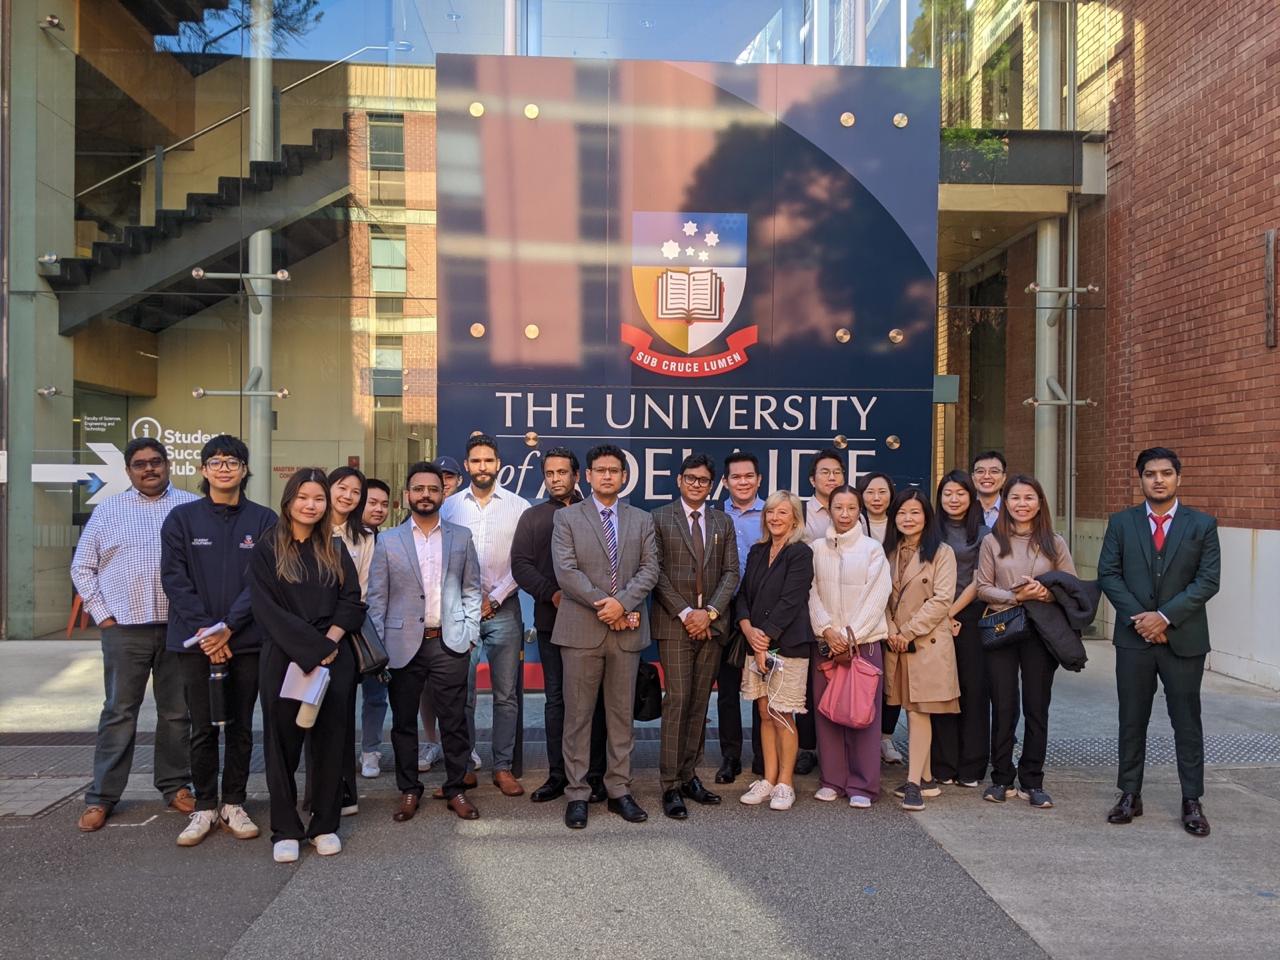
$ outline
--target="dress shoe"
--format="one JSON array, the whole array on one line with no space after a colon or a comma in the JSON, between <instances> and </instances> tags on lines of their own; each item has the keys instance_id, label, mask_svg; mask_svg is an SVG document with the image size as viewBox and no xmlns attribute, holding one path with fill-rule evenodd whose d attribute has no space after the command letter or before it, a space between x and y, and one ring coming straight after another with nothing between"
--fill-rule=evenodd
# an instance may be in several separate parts
<instances>
[{"instance_id":1,"label":"dress shoe","mask_svg":"<svg viewBox=\"0 0 1280 960\"><path fill-rule=\"evenodd\" d=\"M681 786L680 792L686 797L701 805L716 805L721 803L720 795L707 790L698 777L695 776Z\"/></svg>"},{"instance_id":2,"label":"dress shoe","mask_svg":"<svg viewBox=\"0 0 1280 960\"><path fill-rule=\"evenodd\" d=\"M78 820L78 829L83 832L95 832L103 827L110 812L107 807L100 805L90 805L85 808Z\"/></svg>"},{"instance_id":3,"label":"dress shoe","mask_svg":"<svg viewBox=\"0 0 1280 960\"><path fill-rule=\"evenodd\" d=\"M811 773L816 769L818 764L816 752L811 750L800 750L797 756L794 770L797 775L807 775Z\"/></svg>"},{"instance_id":4,"label":"dress shoe","mask_svg":"<svg viewBox=\"0 0 1280 960\"><path fill-rule=\"evenodd\" d=\"M626 821L632 823L639 823L647 820L647 813L637 804L632 795L627 794L617 798L608 798L607 807L610 812L618 814Z\"/></svg>"},{"instance_id":5,"label":"dress shoe","mask_svg":"<svg viewBox=\"0 0 1280 960\"><path fill-rule=\"evenodd\" d=\"M416 814L418 810L420 802L420 795L411 791L402 794L399 806L393 816L393 820L397 822L404 822L413 818Z\"/></svg>"},{"instance_id":6,"label":"dress shoe","mask_svg":"<svg viewBox=\"0 0 1280 960\"><path fill-rule=\"evenodd\" d=\"M476 776L473 772L469 772L464 776L463 785L464 789L470 789L475 788L478 784L478 780ZM445 799L444 787L441 785L432 792L432 798L439 800Z\"/></svg>"},{"instance_id":7,"label":"dress shoe","mask_svg":"<svg viewBox=\"0 0 1280 960\"><path fill-rule=\"evenodd\" d=\"M175 811L188 816L195 811L196 799L190 789L183 787L177 790L168 800L168 806Z\"/></svg>"},{"instance_id":8,"label":"dress shoe","mask_svg":"<svg viewBox=\"0 0 1280 960\"><path fill-rule=\"evenodd\" d=\"M684 803L679 789L674 788L664 791L662 798L662 805L664 814L671 819L683 820L688 818L688 811Z\"/></svg>"},{"instance_id":9,"label":"dress shoe","mask_svg":"<svg viewBox=\"0 0 1280 960\"><path fill-rule=\"evenodd\" d=\"M524 794L524 788L510 770L496 770L493 775L493 782L505 796L516 797Z\"/></svg>"},{"instance_id":10,"label":"dress shoe","mask_svg":"<svg viewBox=\"0 0 1280 960\"><path fill-rule=\"evenodd\" d=\"M569 801L566 807L564 818L565 825L571 829L585 829L588 821L588 803L584 801Z\"/></svg>"},{"instance_id":11,"label":"dress shoe","mask_svg":"<svg viewBox=\"0 0 1280 960\"><path fill-rule=\"evenodd\" d=\"M602 778L589 778L588 781L591 791L587 801L592 804L604 802L608 799L608 794Z\"/></svg>"},{"instance_id":12,"label":"dress shoe","mask_svg":"<svg viewBox=\"0 0 1280 960\"><path fill-rule=\"evenodd\" d=\"M1195 799L1184 798L1182 802L1182 821L1184 828L1189 834L1199 837L1207 837L1210 833L1210 824L1205 816L1200 801Z\"/></svg>"},{"instance_id":13,"label":"dress shoe","mask_svg":"<svg viewBox=\"0 0 1280 960\"><path fill-rule=\"evenodd\" d=\"M1125 792L1119 799L1107 815L1107 822L1114 824L1129 824L1135 817L1143 816L1143 806L1141 796L1138 794Z\"/></svg>"},{"instance_id":14,"label":"dress shoe","mask_svg":"<svg viewBox=\"0 0 1280 960\"><path fill-rule=\"evenodd\" d=\"M733 783L738 775L742 773L742 766L739 759L731 757L727 757L723 761L720 767L716 772L714 780L716 784L726 784Z\"/></svg>"},{"instance_id":15,"label":"dress shoe","mask_svg":"<svg viewBox=\"0 0 1280 960\"><path fill-rule=\"evenodd\" d=\"M479 818L479 813L477 809L467 798L464 793L459 792L448 799L448 806L459 818L467 820L474 820Z\"/></svg>"},{"instance_id":16,"label":"dress shoe","mask_svg":"<svg viewBox=\"0 0 1280 960\"><path fill-rule=\"evenodd\" d=\"M532 802L538 803L550 801L560 797L564 794L567 780L552 777L531 793L530 798Z\"/></svg>"}]
</instances>

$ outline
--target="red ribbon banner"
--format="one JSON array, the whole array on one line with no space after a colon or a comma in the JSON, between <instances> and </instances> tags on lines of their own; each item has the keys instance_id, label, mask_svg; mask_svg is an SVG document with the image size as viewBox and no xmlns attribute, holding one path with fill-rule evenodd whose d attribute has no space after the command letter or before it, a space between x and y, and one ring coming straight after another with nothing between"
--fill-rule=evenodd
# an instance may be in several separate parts
<instances>
[{"instance_id":1,"label":"red ribbon banner","mask_svg":"<svg viewBox=\"0 0 1280 960\"><path fill-rule=\"evenodd\" d=\"M753 325L731 334L727 339L728 351L711 356L690 357L667 354L651 349L654 337L629 323L621 326L621 339L633 348L631 362L646 370L668 376L689 377L713 376L734 370L747 362L747 348L756 345L758 341L758 326Z\"/></svg>"}]
</instances>

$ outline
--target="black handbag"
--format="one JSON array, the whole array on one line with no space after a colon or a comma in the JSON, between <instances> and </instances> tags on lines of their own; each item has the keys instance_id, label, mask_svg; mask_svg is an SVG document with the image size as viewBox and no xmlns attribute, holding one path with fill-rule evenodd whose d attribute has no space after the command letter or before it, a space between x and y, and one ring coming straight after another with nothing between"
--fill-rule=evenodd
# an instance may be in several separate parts
<instances>
[{"instance_id":1,"label":"black handbag","mask_svg":"<svg viewBox=\"0 0 1280 960\"><path fill-rule=\"evenodd\" d=\"M382 640L370 619L366 618L361 630L350 633L358 675L382 675L386 673L389 662L389 656Z\"/></svg>"},{"instance_id":2,"label":"black handbag","mask_svg":"<svg viewBox=\"0 0 1280 960\"><path fill-rule=\"evenodd\" d=\"M749 651L749 645L741 629L736 624L732 627L724 657L724 662L738 669L742 669L745 665Z\"/></svg>"},{"instance_id":3,"label":"black handbag","mask_svg":"<svg viewBox=\"0 0 1280 960\"><path fill-rule=\"evenodd\" d=\"M993 613L985 611L978 622L982 647L986 650L994 650L1004 648L1027 639L1030 635L1031 629L1028 623L1024 607L1020 604L1002 611Z\"/></svg>"},{"instance_id":4,"label":"black handbag","mask_svg":"<svg viewBox=\"0 0 1280 960\"><path fill-rule=\"evenodd\" d=\"M658 670L653 663L641 660L638 667L633 715L636 721L652 721L660 718L662 713L662 689Z\"/></svg>"}]
</instances>

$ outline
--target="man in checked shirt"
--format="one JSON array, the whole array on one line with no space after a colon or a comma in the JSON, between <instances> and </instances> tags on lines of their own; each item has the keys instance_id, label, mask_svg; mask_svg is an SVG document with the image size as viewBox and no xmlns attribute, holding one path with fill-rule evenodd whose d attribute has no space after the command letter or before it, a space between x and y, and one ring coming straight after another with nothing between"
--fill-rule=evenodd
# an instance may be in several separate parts
<instances>
[{"instance_id":1,"label":"man in checked shirt","mask_svg":"<svg viewBox=\"0 0 1280 960\"><path fill-rule=\"evenodd\" d=\"M195 799L190 789L189 719L177 657L164 649L169 604L161 583L161 527L171 509L199 497L171 486L169 457L165 448L156 438L138 438L129 443L123 456L132 489L108 498L95 508L81 535L71 567L71 578L86 610L101 629L106 696L98 727L94 761L94 776L78 826L84 833L100 830L118 802L129 777L134 751L137 719L150 676L152 680L157 714L155 738L154 783L173 809L186 815L194 811Z\"/></svg>"}]
</instances>

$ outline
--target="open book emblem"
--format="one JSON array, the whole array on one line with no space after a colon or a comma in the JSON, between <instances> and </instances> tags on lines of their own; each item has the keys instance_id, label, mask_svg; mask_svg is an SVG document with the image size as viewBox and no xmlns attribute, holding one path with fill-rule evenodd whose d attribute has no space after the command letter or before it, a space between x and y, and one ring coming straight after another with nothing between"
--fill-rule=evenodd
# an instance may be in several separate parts
<instances>
[{"instance_id":1,"label":"open book emblem","mask_svg":"<svg viewBox=\"0 0 1280 960\"><path fill-rule=\"evenodd\" d=\"M742 303L747 276L747 214L696 212L634 212L632 220L632 277L637 306L649 330L637 324L622 323L622 340L636 348L632 361L656 372L682 376L698 376L724 372L746 362L744 346L755 344L756 326L738 330L728 338L730 350L709 357L704 352L728 331ZM674 358L649 349L654 334L683 355L697 359L680 363L668 363Z\"/></svg>"}]
</instances>

